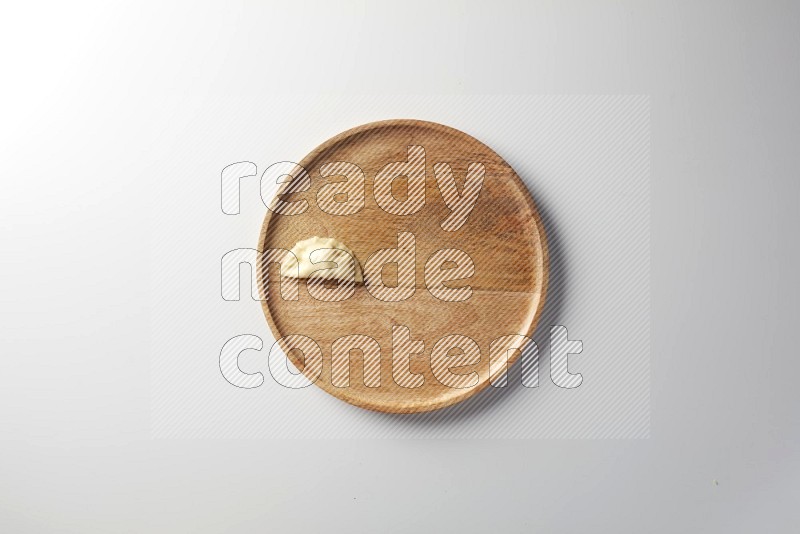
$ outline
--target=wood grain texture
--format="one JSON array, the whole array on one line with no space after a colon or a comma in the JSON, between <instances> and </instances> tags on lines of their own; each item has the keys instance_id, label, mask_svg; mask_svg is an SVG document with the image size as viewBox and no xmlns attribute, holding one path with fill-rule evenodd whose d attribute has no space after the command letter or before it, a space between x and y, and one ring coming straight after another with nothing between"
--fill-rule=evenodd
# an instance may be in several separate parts
<instances>
[{"instance_id":1,"label":"wood grain texture","mask_svg":"<svg viewBox=\"0 0 800 534\"><path fill-rule=\"evenodd\" d=\"M340 303L314 300L301 282L299 301L283 301L278 295L277 269L259 265L263 312L276 339L295 333L313 338L323 351L323 372L315 384L340 399L360 407L387 412L410 413L437 409L462 401L490 385L489 342L508 333L531 336L544 303L547 281L547 247L543 225L528 190L511 167L488 147L463 132L438 124L415 120L391 120L361 125L326 141L299 162L311 176L311 190L287 196L287 200L307 199L309 207L304 214L289 216L267 212L258 243L259 250L274 248L289 249L298 241L314 235L338 238L354 251L362 266L374 251L397 246L397 233L410 232L416 236L416 290L410 299L400 302L383 302L371 296L363 284L357 284L353 297ZM387 163L407 160L409 145L423 145L426 153L426 204L417 214L404 216L392 215L380 209L373 196L373 179ZM320 210L316 202L317 190L332 179L320 177L319 169L324 163L344 160L358 165L366 175L366 205L359 213L336 217ZM444 231L440 225L450 212L439 191L432 166L439 162L449 163L460 189L470 162L484 163L487 172L479 199L465 224L455 232ZM472 286L472 296L464 302L447 302L436 299L425 287L424 266L431 254L443 248L458 248L468 253L476 267L471 279L449 283L450 287ZM430 371L431 349L440 338L453 334L469 336L481 349L481 362L457 369L456 373L478 372L479 380L475 387L460 389L443 386ZM335 339L352 334L368 335L379 342L381 349L381 386L373 389L364 385L361 351L352 351L349 387L341 388L331 384L331 345ZM424 385L417 388L403 388L392 379L392 325L407 325L414 340L424 341L425 353L411 357L411 372L424 374ZM304 370L303 360L292 350L288 356L298 369ZM511 359L509 365L519 356L519 351Z\"/></svg>"}]
</instances>

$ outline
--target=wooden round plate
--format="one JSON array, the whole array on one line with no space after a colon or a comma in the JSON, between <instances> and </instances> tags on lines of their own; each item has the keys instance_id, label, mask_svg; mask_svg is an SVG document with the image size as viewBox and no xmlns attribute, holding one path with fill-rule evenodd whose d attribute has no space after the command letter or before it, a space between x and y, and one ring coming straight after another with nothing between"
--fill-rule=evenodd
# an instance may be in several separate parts
<instances>
[{"instance_id":1,"label":"wooden round plate","mask_svg":"<svg viewBox=\"0 0 800 534\"><path fill-rule=\"evenodd\" d=\"M309 207L299 215L280 215L268 210L259 239L259 250L290 249L296 242L314 236L337 238L351 249L361 265L377 250L398 247L398 233L409 232L415 236L415 291L409 299L390 303L374 297L363 284L356 284L353 296L337 303L315 300L301 280L299 300L285 300L278 295L279 275L260 262L262 307L276 340L296 333L313 339L322 351L322 373L314 383L333 396L360 407L385 412L408 413L434 410L460 402L487 387L497 376L490 376L489 353L491 341L511 333L531 337L544 303L548 272L546 240L543 225L529 192L512 168L490 148L461 131L439 124L415 120L389 120L362 125L342 133L323 143L299 162L311 178L309 189L279 197L287 202L305 199ZM388 163L409 161L409 146L422 146L425 154L425 205L411 215L395 215L381 209L374 196L375 177ZM329 162L351 162L365 173L365 205L359 212L345 216L326 213L317 203L317 193L325 184L345 180L342 176L321 177L320 167ZM481 192L466 222L455 231L446 231L441 225L451 212L441 195L434 164L449 163L459 191L463 189L469 165L476 162L484 165L485 175ZM432 254L442 249L461 249L475 262L472 277L444 284L450 288L472 287L469 299L458 302L439 300L426 287L425 264ZM451 369L457 375L477 374L477 383L468 387L451 387L442 383L431 368L432 349L441 338L457 334L473 339L480 351L480 362ZM380 344L380 386L365 386L363 353L357 349L350 352L349 386L340 388L332 382L331 345L336 339L353 334L369 336ZM403 387L392 374L392 328L407 326L414 341L424 341L424 351L411 356L406 369L425 378L420 387ZM390 191L399 202L409 193L407 180L398 177ZM294 365L308 376L302 352L290 349L288 356ZM388 266L383 272L383 281L390 286L397 283L397 271ZM512 351L508 363L509 367L521 352ZM448 354L466 354L454 348Z\"/></svg>"}]
</instances>

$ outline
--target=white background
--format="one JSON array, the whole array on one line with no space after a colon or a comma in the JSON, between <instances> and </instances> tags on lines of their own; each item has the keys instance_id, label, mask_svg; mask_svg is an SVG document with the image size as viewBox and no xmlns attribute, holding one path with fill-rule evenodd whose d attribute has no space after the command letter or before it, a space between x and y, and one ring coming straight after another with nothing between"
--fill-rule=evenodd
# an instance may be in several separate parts
<instances>
[{"instance_id":1,"label":"white background","mask_svg":"<svg viewBox=\"0 0 800 534\"><path fill-rule=\"evenodd\" d=\"M790 2L610 2L388 4L226 6L186 2L170 5L13 5L0 18L2 203L0 398L0 529L9 532L433 531L662 532L790 532L796 529L799 423L795 375L799 369L793 337L798 318L798 184L800 7ZM644 440L401 441L151 440L150 337L153 302L150 293L152 185L191 167L174 156L188 144L205 153L221 133L240 139L242 155L260 154L250 122L260 102L275 93L465 94L649 94L652 114L652 362L650 439ZM212 112L226 118L209 125L203 117Z\"/></svg>"}]
</instances>

